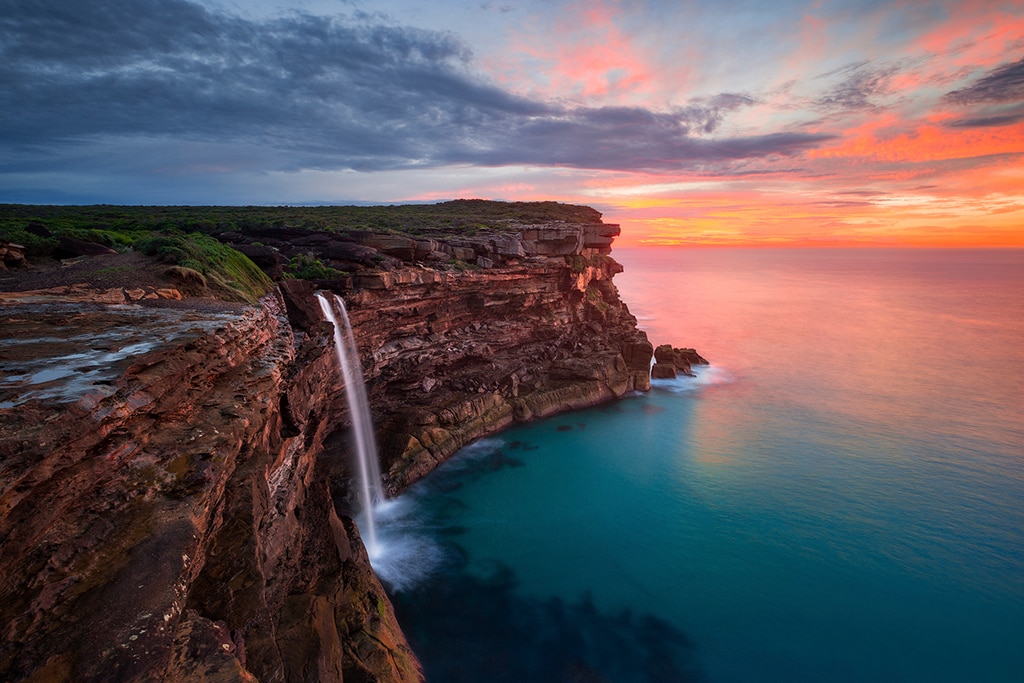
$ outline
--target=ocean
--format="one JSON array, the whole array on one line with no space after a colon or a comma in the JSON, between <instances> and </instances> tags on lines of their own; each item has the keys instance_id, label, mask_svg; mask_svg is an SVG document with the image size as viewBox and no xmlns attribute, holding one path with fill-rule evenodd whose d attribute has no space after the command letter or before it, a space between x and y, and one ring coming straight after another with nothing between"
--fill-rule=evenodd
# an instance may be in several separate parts
<instances>
[{"instance_id":1,"label":"ocean","mask_svg":"<svg viewBox=\"0 0 1024 683\"><path fill-rule=\"evenodd\" d=\"M606 405L520 426L469 446L378 513L378 532L385 551L374 561L430 683L554 681L649 682L1024 681L1024 250L746 249L616 248L614 255L627 269L615 279L621 295L653 342L694 347L713 363L694 378L655 381L652 390Z\"/></svg>"}]
</instances>

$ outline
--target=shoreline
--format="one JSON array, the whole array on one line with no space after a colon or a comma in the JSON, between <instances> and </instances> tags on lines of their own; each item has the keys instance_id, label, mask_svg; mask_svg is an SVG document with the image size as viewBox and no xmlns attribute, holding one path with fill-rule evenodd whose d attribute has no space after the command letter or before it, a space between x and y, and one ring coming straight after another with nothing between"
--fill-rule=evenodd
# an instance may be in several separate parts
<instances>
[{"instance_id":1,"label":"shoreline","mask_svg":"<svg viewBox=\"0 0 1024 683\"><path fill-rule=\"evenodd\" d=\"M275 230L218 233L217 239L140 238L212 259L206 273L139 253L78 255L28 277L0 282L3 327L19 339L44 339L42 345L14 345L27 369L10 372L5 395L87 370L74 362L76 345L118 359L113 376L82 377L85 395L25 400L0 411L2 581L0 617L16 637L0 645L0 663L14 676L44 675L87 681L190 676L203 669L296 681L313 665L319 672L417 682L423 677L366 554L355 524L335 511L352 508L349 465L344 457L350 420L336 367L331 332L313 293L332 290L346 298L374 415L386 485L401 491L462 446L512 424L602 403L648 386L652 347L619 297L611 278L622 269L609 255L618 227L599 222L599 213L544 205L541 209L576 212L598 222L517 224L512 228L416 238L390 234ZM247 272L245 261L217 271L223 245L250 255L281 279L256 305L243 303L260 286L253 274L248 291L237 290L230 274ZM328 279L284 277L292 263L316 266ZM52 376L29 367L46 359L68 366ZM132 350L129 337L155 342ZM131 332L124 338L108 336L110 328ZM42 316L43 306L55 306L55 316Z\"/></svg>"}]
</instances>

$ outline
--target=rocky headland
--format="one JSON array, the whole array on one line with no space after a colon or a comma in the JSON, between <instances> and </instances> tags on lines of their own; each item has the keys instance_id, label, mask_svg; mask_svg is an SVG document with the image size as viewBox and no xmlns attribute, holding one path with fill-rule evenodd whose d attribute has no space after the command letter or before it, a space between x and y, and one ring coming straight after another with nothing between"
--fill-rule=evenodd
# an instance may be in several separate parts
<instances>
[{"instance_id":1,"label":"rocky headland","mask_svg":"<svg viewBox=\"0 0 1024 683\"><path fill-rule=\"evenodd\" d=\"M345 299L360 353L378 437L385 490L396 495L468 442L519 422L596 404L649 388L654 348L618 295L612 277L622 269L609 254L619 229L585 207L456 203L448 210L502 210L501 219L467 229L419 218L415 232L283 224L205 225L201 239L217 240L205 253L218 262L221 246L248 258L230 268L202 267L201 254L181 255L181 244L148 237L131 250L61 235L44 218L24 218L20 228L52 244L45 259L13 240L0 240L6 270L0 273L0 562L0 679L46 681L418 681L423 676L369 562L354 521L348 438L349 417L333 353L332 331L313 294L333 290ZM690 349L658 348L655 377L689 373L690 364L706 362ZM507 206L527 210L508 218ZM254 262L267 276L246 270Z\"/></svg>"}]
</instances>

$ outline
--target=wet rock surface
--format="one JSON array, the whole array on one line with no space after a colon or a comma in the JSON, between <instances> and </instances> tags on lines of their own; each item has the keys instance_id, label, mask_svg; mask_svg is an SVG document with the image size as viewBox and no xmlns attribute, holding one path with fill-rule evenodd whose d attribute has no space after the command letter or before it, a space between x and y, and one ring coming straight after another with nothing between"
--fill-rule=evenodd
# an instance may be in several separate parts
<instances>
[{"instance_id":1,"label":"wet rock surface","mask_svg":"<svg viewBox=\"0 0 1024 683\"><path fill-rule=\"evenodd\" d=\"M337 386L330 347L322 336L294 337L280 298L272 296L234 313L187 308L151 309L69 301L3 306L7 332L18 330L19 338L4 336L5 402L0 409L0 619L4 629L0 658L4 680L128 681L143 680L420 680L419 666L393 617L386 595L372 571L354 523L336 515L322 458L325 438L345 420L334 397ZM25 374L6 375L10 358L56 376L51 382L26 383Z\"/></svg>"},{"instance_id":2,"label":"wet rock surface","mask_svg":"<svg viewBox=\"0 0 1024 683\"><path fill-rule=\"evenodd\" d=\"M693 376L692 365L709 365L708 361L701 356L693 348L677 348L668 344L658 345L654 352L655 364L652 368L652 378L674 378L679 374L687 376Z\"/></svg>"}]
</instances>

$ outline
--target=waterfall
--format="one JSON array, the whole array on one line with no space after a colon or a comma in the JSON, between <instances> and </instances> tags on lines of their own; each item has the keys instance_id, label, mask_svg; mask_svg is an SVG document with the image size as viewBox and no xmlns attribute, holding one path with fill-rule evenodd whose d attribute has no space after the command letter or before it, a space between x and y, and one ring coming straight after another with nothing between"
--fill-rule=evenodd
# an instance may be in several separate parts
<instances>
[{"instance_id":1,"label":"waterfall","mask_svg":"<svg viewBox=\"0 0 1024 683\"><path fill-rule=\"evenodd\" d=\"M374 507L380 500L380 475L377 449L360 360L345 305L341 297L333 295L341 317L336 315L334 307L324 294L317 293L316 297L327 320L333 324L336 356L341 370L343 382L352 422L360 483L360 496L365 522L365 539L367 550L372 559L378 552Z\"/></svg>"}]
</instances>

